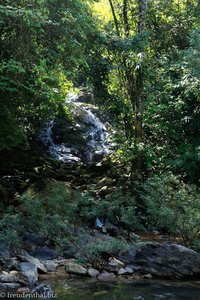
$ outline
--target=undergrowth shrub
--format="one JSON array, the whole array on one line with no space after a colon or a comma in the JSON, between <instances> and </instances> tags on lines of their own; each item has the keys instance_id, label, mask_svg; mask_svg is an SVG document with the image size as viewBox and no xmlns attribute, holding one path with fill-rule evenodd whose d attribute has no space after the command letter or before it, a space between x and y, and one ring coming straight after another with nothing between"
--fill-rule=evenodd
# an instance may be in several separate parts
<instances>
[{"instance_id":1,"label":"undergrowth shrub","mask_svg":"<svg viewBox=\"0 0 200 300\"><path fill-rule=\"evenodd\" d=\"M21 242L21 238L20 237L24 230L24 226L20 214L18 213L13 209L8 208L0 217L0 249L4 249L15 250L19 247Z\"/></svg>"},{"instance_id":2,"label":"undergrowth shrub","mask_svg":"<svg viewBox=\"0 0 200 300\"><path fill-rule=\"evenodd\" d=\"M138 207L137 203L137 199L132 195L127 193L123 193L121 190L110 195L104 199L97 199L95 200L89 197L87 198L86 203L83 198L79 204L80 208L80 215L87 220L95 219L95 217L104 217L108 218L108 220L116 225L121 225L119 226L126 227L129 231L138 230L142 230L143 228L141 221L142 216Z\"/></svg>"},{"instance_id":3,"label":"undergrowth shrub","mask_svg":"<svg viewBox=\"0 0 200 300\"><path fill-rule=\"evenodd\" d=\"M109 237L109 239L101 240L96 240L87 244L82 247L81 252L83 257L96 268L101 269L103 269L103 265L105 261L107 258L112 256L116 257L122 252L126 251L132 247L134 245L127 243L126 239L120 238Z\"/></svg>"},{"instance_id":4,"label":"undergrowth shrub","mask_svg":"<svg viewBox=\"0 0 200 300\"><path fill-rule=\"evenodd\" d=\"M78 204L81 194L70 189L65 183L61 182L57 182L51 185L50 184L48 189L43 193L37 193L31 197L25 194L21 199L24 213L26 217L25 216L24 223L26 228L29 228L29 231L35 232L56 244L62 244L65 239L67 235L73 234L74 225L78 225L77 215L78 213Z\"/></svg>"},{"instance_id":5,"label":"undergrowth shrub","mask_svg":"<svg viewBox=\"0 0 200 300\"><path fill-rule=\"evenodd\" d=\"M179 238L182 243L187 246L191 246L200 251L200 191L198 187L194 185L184 183L179 177L170 173L170 174L150 177L144 185L144 190L143 201L146 206L146 216L149 226L153 226L159 230L163 230Z\"/></svg>"}]
</instances>

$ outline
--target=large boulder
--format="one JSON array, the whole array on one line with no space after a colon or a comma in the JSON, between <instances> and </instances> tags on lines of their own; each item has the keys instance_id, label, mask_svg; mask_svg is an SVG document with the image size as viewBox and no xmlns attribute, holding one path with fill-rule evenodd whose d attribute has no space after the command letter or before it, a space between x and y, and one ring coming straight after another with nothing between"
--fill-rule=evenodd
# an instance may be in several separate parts
<instances>
[{"instance_id":1,"label":"large boulder","mask_svg":"<svg viewBox=\"0 0 200 300\"><path fill-rule=\"evenodd\" d=\"M34 264L27 262L21 262L23 263L19 263L17 267L18 270L22 276L30 285L34 285L37 282L38 278L37 268Z\"/></svg>"},{"instance_id":2,"label":"large boulder","mask_svg":"<svg viewBox=\"0 0 200 300\"><path fill-rule=\"evenodd\" d=\"M186 278L190 278L194 277L196 278L200 276L200 254L194 251L183 246L177 244L165 243L163 244L150 242L145 244L137 244L137 246L123 254L120 258L125 264L132 267L134 271L138 271L144 274L149 273L156 277L169 278L179 278L177 279Z\"/></svg>"},{"instance_id":3,"label":"large boulder","mask_svg":"<svg viewBox=\"0 0 200 300\"><path fill-rule=\"evenodd\" d=\"M47 273L47 270L44 265L40 262L38 258L35 258L31 256L25 251L20 251L23 252L19 255L16 256L23 262L28 262L35 265L37 267L38 271L41 271L43 273Z\"/></svg>"}]
</instances>

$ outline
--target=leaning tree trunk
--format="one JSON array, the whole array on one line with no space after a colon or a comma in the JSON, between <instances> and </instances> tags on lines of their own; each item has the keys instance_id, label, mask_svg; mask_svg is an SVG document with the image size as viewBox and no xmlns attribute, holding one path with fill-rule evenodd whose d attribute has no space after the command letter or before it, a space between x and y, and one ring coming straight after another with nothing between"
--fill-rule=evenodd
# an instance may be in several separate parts
<instances>
[{"instance_id":1,"label":"leaning tree trunk","mask_svg":"<svg viewBox=\"0 0 200 300\"><path fill-rule=\"evenodd\" d=\"M141 66L138 66L140 67L136 70L135 87L135 96L132 100L135 107L135 145L136 157L133 162L132 167L132 178L140 178L142 175L142 157L141 144L143 140L143 121L144 99L144 75L143 70ZM138 16L138 34L142 34L145 29L146 9L147 4L146 1L148 0L138 0L139 15Z\"/></svg>"}]
</instances>

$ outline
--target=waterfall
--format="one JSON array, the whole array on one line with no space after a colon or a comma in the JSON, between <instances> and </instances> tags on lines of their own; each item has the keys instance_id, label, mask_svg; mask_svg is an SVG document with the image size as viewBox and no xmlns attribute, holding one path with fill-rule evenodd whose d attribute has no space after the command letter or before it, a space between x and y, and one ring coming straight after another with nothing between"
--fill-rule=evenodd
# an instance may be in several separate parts
<instances>
[{"instance_id":1,"label":"waterfall","mask_svg":"<svg viewBox=\"0 0 200 300\"><path fill-rule=\"evenodd\" d=\"M66 135L69 137L63 142L59 143L55 141L53 130L57 126L56 119L50 120L45 128L41 132L40 138L48 153L51 157L62 162L67 163L74 163L82 161L85 162L91 162L111 152L110 133L106 125L99 118L94 111L97 107L79 101L77 94L70 94L63 105L66 105L69 109L72 115L74 120L73 125L66 127ZM80 146L77 141L80 139ZM62 141L62 135L61 138Z\"/></svg>"}]
</instances>

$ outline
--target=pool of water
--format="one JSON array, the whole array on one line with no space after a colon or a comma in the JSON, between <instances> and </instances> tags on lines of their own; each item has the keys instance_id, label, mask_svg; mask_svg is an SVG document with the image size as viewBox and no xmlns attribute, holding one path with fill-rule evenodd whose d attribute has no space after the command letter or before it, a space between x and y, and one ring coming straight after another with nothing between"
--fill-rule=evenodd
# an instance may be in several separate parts
<instances>
[{"instance_id":1,"label":"pool of water","mask_svg":"<svg viewBox=\"0 0 200 300\"><path fill-rule=\"evenodd\" d=\"M190 282L157 281L145 280L140 280L142 281L129 282L125 284L120 283L110 284L112 283L89 282L81 282L75 281L70 283L68 282L64 282L54 283L54 292L57 294L56 297L57 300L120 300L157 300L161 299L178 300L200 300L200 281Z\"/></svg>"}]
</instances>

